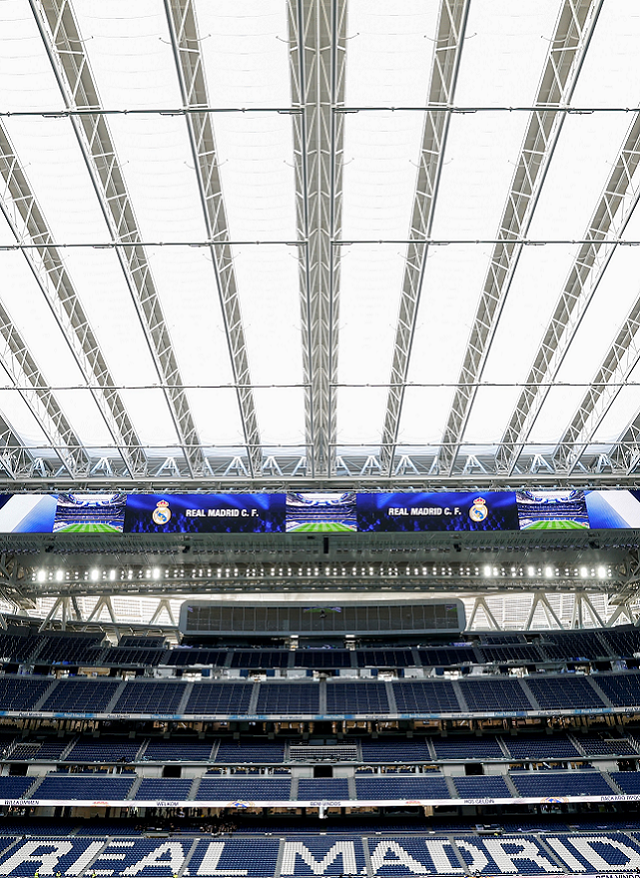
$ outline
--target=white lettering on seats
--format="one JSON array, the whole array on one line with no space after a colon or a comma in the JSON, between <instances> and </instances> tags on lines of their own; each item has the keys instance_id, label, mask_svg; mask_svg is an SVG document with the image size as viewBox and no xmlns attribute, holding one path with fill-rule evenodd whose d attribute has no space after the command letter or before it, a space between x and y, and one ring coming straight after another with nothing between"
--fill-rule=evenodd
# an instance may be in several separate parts
<instances>
[{"instance_id":1,"label":"white lettering on seats","mask_svg":"<svg viewBox=\"0 0 640 878\"><path fill-rule=\"evenodd\" d=\"M317 860L308 848L301 842L285 842L281 874L286 875L293 875L295 871L295 859L298 855L309 867L314 875L323 875L329 867L338 857L342 856L342 872L349 874L355 874L357 869L354 845L352 841L342 841L334 844L327 852L322 860Z\"/></svg>"},{"instance_id":2,"label":"white lettering on seats","mask_svg":"<svg viewBox=\"0 0 640 878\"><path fill-rule=\"evenodd\" d=\"M226 876L247 876L247 870L231 869L218 870L217 868L225 846L225 842L211 842L208 846L196 875L217 876L223 875Z\"/></svg>"},{"instance_id":3,"label":"white lettering on seats","mask_svg":"<svg viewBox=\"0 0 640 878\"><path fill-rule=\"evenodd\" d=\"M70 852L73 848L72 842L66 841L31 841L26 843L7 860L2 865L2 874L8 875L20 865L26 862L40 864L36 870L42 875L53 875L57 868L60 857ZM47 849L51 850L35 853L40 849Z\"/></svg>"},{"instance_id":4,"label":"white lettering on seats","mask_svg":"<svg viewBox=\"0 0 640 878\"><path fill-rule=\"evenodd\" d=\"M168 842L161 845L157 848L149 853L138 862L128 867L122 871L121 875L137 875L146 868L151 867L166 867L173 874L178 873L184 863L185 857L184 850L181 843L174 842ZM169 859L161 859L165 854L169 854Z\"/></svg>"},{"instance_id":5,"label":"white lettering on seats","mask_svg":"<svg viewBox=\"0 0 640 878\"><path fill-rule=\"evenodd\" d=\"M597 869L601 871L622 871L640 868L640 854L629 846L607 836L582 837L576 836L571 838L571 844ZM610 864L591 847L595 842L615 848L624 854L629 858L626 864Z\"/></svg>"},{"instance_id":6,"label":"white lettering on seats","mask_svg":"<svg viewBox=\"0 0 640 878\"><path fill-rule=\"evenodd\" d=\"M502 872L511 873L519 872L514 860L526 860L534 863L547 872L563 872L562 868L554 864L546 857L542 853L533 842L520 838L499 840L493 839L485 839L484 845ZM520 851L509 853L505 850L506 846L520 847Z\"/></svg>"},{"instance_id":7,"label":"white lettering on seats","mask_svg":"<svg viewBox=\"0 0 640 878\"><path fill-rule=\"evenodd\" d=\"M371 867L374 874L385 867L403 865L414 873L424 875L427 871L425 865L419 862L406 851L399 843L392 841L380 841L371 855ZM395 855L389 859L388 854Z\"/></svg>"}]
</instances>

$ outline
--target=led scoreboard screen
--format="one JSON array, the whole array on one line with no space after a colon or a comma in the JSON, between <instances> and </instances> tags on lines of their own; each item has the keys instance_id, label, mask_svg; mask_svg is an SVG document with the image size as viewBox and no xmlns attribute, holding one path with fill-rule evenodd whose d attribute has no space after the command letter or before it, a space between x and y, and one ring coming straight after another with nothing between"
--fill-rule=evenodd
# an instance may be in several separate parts
<instances>
[{"instance_id":1,"label":"led scoreboard screen","mask_svg":"<svg viewBox=\"0 0 640 878\"><path fill-rule=\"evenodd\" d=\"M129 495L125 513L124 530L128 533L269 533L284 531L285 511L285 494L195 494L189 495L149 494Z\"/></svg>"},{"instance_id":2,"label":"led scoreboard screen","mask_svg":"<svg viewBox=\"0 0 640 878\"><path fill-rule=\"evenodd\" d=\"M473 492L469 493L374 493L357 495L358 531L394 531L411 532L434 531L486 531L518 529L518 517L514 494L509 492Z\"/></svg>"},{"instance_id":3,"label":"led scoreboard screen","mask_svg":"<svg viewBox=\"0 0 640 878\"><path fill-rule=\"evenodd\" d=\"M152 534L207 533L225 534L423 532L453 532L613 529L640 529L640 490L590 490L564 489L552 490L387 493L317 492L210 494L0 494L0 533L52 533L61 536L68 533Z\"/></svg>"}]
</instances>

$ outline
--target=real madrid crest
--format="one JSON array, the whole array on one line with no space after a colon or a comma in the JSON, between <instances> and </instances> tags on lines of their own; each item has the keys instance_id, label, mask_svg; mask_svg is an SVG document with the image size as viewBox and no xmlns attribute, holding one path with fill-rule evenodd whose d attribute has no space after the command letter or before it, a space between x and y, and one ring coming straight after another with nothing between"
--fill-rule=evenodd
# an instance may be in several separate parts
<instances>
[{"instance_id":1,"label":"real madrid crest","mask_svg":"<svg viewBox=\"0 0 640 878\"><path fill-rule=\"evenodd\" d=\"M152 519L156 525L166 525L171 518L172 513L167 500L159 500L157 503L155 508L152 513Z\"/></svg>"},{"instance_id":2,"label":"real madrid crest","mask_svg":"<svg viewBox=\"0 0 640 878\"><path fill-rule=\"evenodd\" d=\"M474 500L469 511L469 516L473 522L482 522L487 518L488 510L485 499L480 497Z\"/></svg>"}]
</instances>

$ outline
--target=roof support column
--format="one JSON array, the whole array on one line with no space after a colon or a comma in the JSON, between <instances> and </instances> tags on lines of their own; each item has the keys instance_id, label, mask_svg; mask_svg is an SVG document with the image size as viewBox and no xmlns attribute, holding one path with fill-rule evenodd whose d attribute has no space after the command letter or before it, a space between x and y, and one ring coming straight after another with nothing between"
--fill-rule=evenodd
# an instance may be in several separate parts
<instances>
[{"instance_id":1,"label":"roof support column","mask_svg":"<svg viewBox=\"0 0 640 878\"><path fill-rule=\"evenodd\" d=\"M301 251L300 274L303 338L303 363L306 389L305 394L306 437L310 475L316 478L329 477L335 472L336 398L332 389L337 379L339 262L337 250L331 242L340 235L341 219L344 115L333 111L344 103L346 0L288 0L291 74L293 103L303 111L293 116L298 240L307 244Z\"/></svg>"}]
</instances>

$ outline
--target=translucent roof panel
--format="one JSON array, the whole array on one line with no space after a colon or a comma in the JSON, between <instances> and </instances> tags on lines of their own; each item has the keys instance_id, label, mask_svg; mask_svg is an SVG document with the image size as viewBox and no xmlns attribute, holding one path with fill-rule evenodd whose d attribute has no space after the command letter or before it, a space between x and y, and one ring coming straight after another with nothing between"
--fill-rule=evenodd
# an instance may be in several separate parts
<instances>
[{"instance_id":1,"label":"translucent roof panel","mask_svg":"<svg viewBox=\"0 0 640 878\"><path fill-rule=\"evenodd\" d=\"M464 482L463 458L477 451L488 476L499 478L520 445L519 476L534 483L536 474L525 472L528 455L542 454L560 483L570 478L555 451L570 427L582 474L602 477L594 463L599 449L613 449L638 412L638 318L640 314L640 146L638 18L635 0L585 1L567 26L564 0L473 0L445 41L446 4L411 0L348 0L344 20L332 20L343 4L278 0L67 1L59 21L53 5L7 0L0 5L0 267L6 322L0 372L0 412L27 446L56 462L54 422L60 410L93 465L106 450L116 466L119 431L133 430L142 445L139 473L117 470L123 485L140 489L152 468L197 489L212 472L235 474L238 489L249 487L238 461L252 445L251 471L264 480L292 471L322 490L333 476L331 448L351 459L362 454L391 489L393 478L375 467L382 443L413 453L424 481L444 439L459 453L441 478ZM548 85L549 58L563 44L562 103L553 119L534 103ZM426 114L443 70L448 98ZM588 394L604 363L607 392ZM73 66L61 48L78 31ZM95 92L100 102L87 121L84 100ZM185 455L179 445L190 435L200 445ZM538 119L554 123L533 143ZM38 400L27 395L33 381L43 389ZM435 146L424 134L437 119ZM430 241L409 246L418 233ZM500 458L502 438L512 443Z\"/></svg>"}]
</instances>

